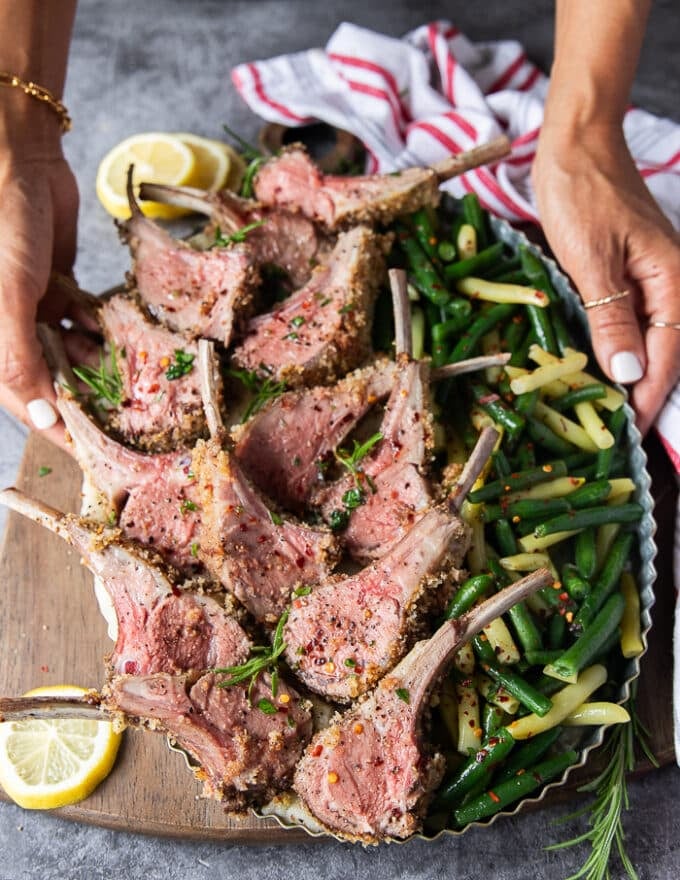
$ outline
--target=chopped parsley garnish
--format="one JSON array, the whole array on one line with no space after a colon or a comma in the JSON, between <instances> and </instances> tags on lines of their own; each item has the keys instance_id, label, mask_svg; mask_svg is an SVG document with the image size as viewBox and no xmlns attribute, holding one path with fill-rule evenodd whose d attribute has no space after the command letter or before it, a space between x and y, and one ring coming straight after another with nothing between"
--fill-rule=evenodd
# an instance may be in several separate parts
<instances>
[{"instance_id":1,"label":"chopped parsley garnish","mask_svg":"<svg viewBox=\"0 0 680 880\"><path fill-rule=\"evenodd\" d=\"M353 303L347 303L338 310L338 313L343 315L351 313L355 307Z\"/></svg>"},{"instance_id":2,"label":"chopped parsley garnish","mask_svg":"<svg viewBox=\"0 0 680 880\"><path fill-rule=\"evenodd\" d=\"M165 375L168 380L176 380L188 374L193 368L195 358L195 354L190 354L180 349L174 351L175 361L168 366Z\"/></svg>"},{"instance_id":3,"label":"chopped parsley garnish","mask_svg":"<svg viewBox=\"0 0 680 880\"><path fill-rule=\"evenodd\" d=\"M297 328L301 326L305 323L305 319L303 315L298 315L291 319L290 324Z\"/></svg>"},{"instance_id":4,"label":"chopped parsley garnish","mask_svg":"<svg viewBox=\"0 0 680 880\"><path fill-rule=\"evenodd\" d=\"M278 677L277 665L279 658L287 646L283 640L283 631L289 615L289 609L286 609L279 620L274 634L271 646L251 646L249 659L242 664L213 670L215 674L223 674L229 676L226 680L219 682L218 687L225 688L248 681L248 700L250 701L251 693L259 675L267 670L271 670L271 688L273 696L276 696Z\"/></svg>"},{"instance_id":5,"label":"chopped parsley garnish","mask_svg":"<svg viewBox=\"0 0 680 880\"><path fill-rule=\"evenodd\" d=\"M189 499L183 499L180 504L180 512L184 515L189 512L197 511L197 506L194 502Z\"/></svg>"},{"instance_id":6,"label":"chopped parsley garnish","mask_svg":"<svg viewBox=\"0 0 680 880\"><path fill-rule=\"evenodd\" d=\"M286 382L277 382L270 378L262 380L255 371L244 370L228 370L227 375L240 381L253 396L244 413L241 420L242 424L261 409L268 400L278 397L287 389Z\"/></svg>"},{"instance_id":7,"label":"chopped parsley garnish","mask_svg":"<svg viewBox=\"0 0 680 880\"><path fill-rule=\"evenodd\" d=\"M52 468L47 466L40 466L38 470L38 475L39 477L43 477L48 475L52 472Z\"/></svg>"},{"instance_id":8,"label":"chopped parsley garnish","mask_svg":"<svg viewBox=\"0 0 680 880\"><path fill-rule=\"evenodd\" d=\"M195 559L198 555L199 544L197 542L193 542L191 545L190 550L191 556Z\"/></svg>"},{"instance_id":9,"label":"chopped parsley garnish","mask_svg":"<svg viewBox=\"0 0 680 880\"><path fill-rule=\"evenodd\" d=\"M296 341L299 339L299 335L295 331L291 331L291 332L287 334L282 338L286 340Z\"/></svg>"},{"instance_id":10,"label":"chopped parsley garnish","mask_svg":"<svg viewBox=\"0 0 680 880\"><path fill-rule=\"evenodd\" d=\"M354 668L356 665L356 660L352 658L346 658L343 664L347 666L347 667Z\"/></svg>"},{"instance_id":11,"label":"chopped parsley garnish","mask_svg":"<svg viewBox=\"0 0 680 880\"><path fill-rule=\"evenodd\" d=\"M337 509L332 511L329 518L329 525L333 531L339 531L345 528L349 521L349 512L346 510L341 510Z\"/></svg>"},{"instance_id":12,"label":"chopped parsley garnish","mask_svg":"<svg viewBox=\"0 0 680 880\"><path fill-rule=\"evenodd\" d=\"M273 524L278 525L282 525L283 521L280 515L275 512L270 510L269 512L270 518Z\"/></svg>"},{"instance_id":13,"label":"chopped parsley garnish","mask_svg":"<svg viewBox=\"0 0 680 880\"><path fill-rule=\"evenodd\" d=\"M307 585L303 585L296 588L293 592L296 597L308 596L311 592L311 586Z\"/></svg>"},{"instance_id":14,"label":"chopped parsley garnish","mask_svg":"<svg viewBox=\"0 0 680 880\"><path fill-rule=\"evenodd\" d=\"M350 511L355 509L365 502L365 496L362 490L357 487L347 490L342 497L342 501L345 509Z\"/></svg>"},{"instance_id":15,"label":"chopped parsley garnish","mask_svg":"<svg viewBox=\"0 0 680 880\"><path fill-rule=\"evenodd\" d=\"M266 221L264 218L247 224L230 234L224 235L219 226L216 227L215 234L215 238L209 249L217 247L221 248L226 247L232 244L244 242L251 231L263 225Z\"/></svg>"},{"instance_id":16,"label":"chopped parsley garnish","mask_svg":"<svg viewBox=\"0 0 680 880\"><path fill-rule=\"evenodd\" d=\"M295 455L292 461L292 464L297 467L301 464L301 458L299 455Z\"/></svg>"},{"instance_id":17,"label":"chopped parsley garnish","mask_svg":"<svg viewBox=\"0 0 680 880\"><path fill-rule=\"evenodd\" d=\"M261 698L257 704L257 708L265 714L270 715L275 714L277 710L276 706L269 700L265 698Z\"/></svg>"},{"instance_id":18,"label":"chopped parsley garnish","mask_svg":"<svg viewBox=\"0 0 680 880\"><path fill-rule=\"evenodd\" d=\"M408 704L410 703L410 695L408 690L404 688L398 688L394 691L399 699Z\"/></svg>"},{"instance_id":19,"label":"chopped parsley garnish","mask_svg":"<svg viewBox=\"0 0 680 880\"><path fill-rule=\"evenodd\" d=\"M95 367L85 365L73 366L73 374L91 389L95 402L104 400L116 408L122 401L122 378L117 365L117 352L114 344L106 358L103 348L100 352L99 366Z\"/></svg>"}]
</instances>

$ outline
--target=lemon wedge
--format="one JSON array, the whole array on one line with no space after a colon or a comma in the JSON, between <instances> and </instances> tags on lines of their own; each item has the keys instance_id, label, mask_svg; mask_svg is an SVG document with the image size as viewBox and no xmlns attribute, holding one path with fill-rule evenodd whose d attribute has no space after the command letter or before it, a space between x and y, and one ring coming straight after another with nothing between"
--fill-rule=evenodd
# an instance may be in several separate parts
<instances>
[{"instance_id":1,"label":"lemon wedge","mask_svg":"<svg viewBox=\"0 0 680 880\"><path fill-rule=\"evenodd\" d=\"M99 199L109 214L120 219L127 219L130 215L126 191L128 166L134 165L133 180L135 187L142 181L175 185L191 185L197 164L193 150L177 136L164 133L146 133L132 136L121 142L108 152L99 165L96 180L96 191ZM140 206L145 215L158 218L174 218L183 212L179 208L145 200Z\"/></svg>"},{"instance_id":2,"label":"lemon wedge","mask_svg":"<svg viewBox=\"0 0 680 880\"><path fill-rule=\"evenodd\" d=\"M108 774L113 766L121 740L121 734L114 731L112 724L106 721L74 719L66 720L25 719L0 723L0 783L9 797L22 807L29 809L50 809L76 803L87 797ZM28 692L25 696L84 696L88 690L79 687L62 685L38 688Z\"/></svg>"},{"instance_id":3,"label":"lemon wedge","mask_svg":"<svg viewBox=\"0 0 680 880\"><path fill-rule=\"evenodd\" d=\"M240 186L240 179L245 169L245 162L237 152L226 143L189 133L182 132L174 135L192 150L196 164L191 179L190 185L208 191L214 191L227 187L234 189Z\"/></svg>"}]
</instances>

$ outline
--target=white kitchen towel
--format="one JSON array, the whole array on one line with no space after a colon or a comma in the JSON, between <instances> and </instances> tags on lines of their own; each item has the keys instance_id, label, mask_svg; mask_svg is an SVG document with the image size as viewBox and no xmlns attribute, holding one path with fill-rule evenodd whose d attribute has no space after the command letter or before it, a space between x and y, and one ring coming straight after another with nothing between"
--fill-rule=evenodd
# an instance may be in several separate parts
<instances>
[{"instance_id":1,"label":"white kitchen towel","mask_svg":"<svg viewBox=\"0 0 680 880\"><path fill-rule=\"evenodd\" d=\"M319 120L354 133L368 149L367 172L388 172L412 165L431 163L505 133L512 141L512 155L493 166L473 170L444 184L444 189L459 197L474 191L487 208L510 221L539 221L529 175L542 119L548 78L528 59L521 44L513 40L472 43L448 21L434 21L396 39L345 22L339 26L325 47L236 66L231 75L235 86L252 110L264 119L292 127ZM680 125L636 108L629 108L624 120L624 132L631 153L654 198L676 227L680 230ZM680 475L680 389L676 388L655 426ZM675 668L674 688L676 755L680 765L680 602L676 611ZM680 547L676 536L675 567L676 585L680 585Z\"/></svg>"}]
</instances>

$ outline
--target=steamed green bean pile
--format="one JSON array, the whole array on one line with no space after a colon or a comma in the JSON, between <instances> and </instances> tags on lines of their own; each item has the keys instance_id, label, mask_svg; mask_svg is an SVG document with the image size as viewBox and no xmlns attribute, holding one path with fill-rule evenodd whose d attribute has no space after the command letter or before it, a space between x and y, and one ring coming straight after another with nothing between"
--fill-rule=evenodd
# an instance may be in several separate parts
<instances>
[{"instance_id":1,"label":"steamed green bean pile","mask_svg":"<svg viewBox=\"0 0 680 880\"><path fill-rule=\"evenodd\" d=\"M554 585L511 610L459 652L439 694L433 720L434 734L447 758L447 774L430 811L430 830L461 827L514 805L578 762L577 740L565 728L628 721L625 709L605 700L621 679L624 660L642 652L637 588L632 573L636 565L636 524L643 514L629 473L623 395L600 377L592 360L580 350L563 313L563 306L537 249L521 245L516 253L494 237L487 216L473 194L458 201L446 196L438 210L422 210L396 223L392 265L406 269L412 308L413 355L430 358L433 370L482 354L509 352L506 366L433 381L436 459L445 483L461 469L481 428L491 423L502 435L486 471L463 505L462 514L473 535L466 563L470 575L451 599L445 616L453 619L527 572L546 565L554 574ZM391 336L387 312L379 307L375 342L387 349Z\"/></svg>"}]
</instances>

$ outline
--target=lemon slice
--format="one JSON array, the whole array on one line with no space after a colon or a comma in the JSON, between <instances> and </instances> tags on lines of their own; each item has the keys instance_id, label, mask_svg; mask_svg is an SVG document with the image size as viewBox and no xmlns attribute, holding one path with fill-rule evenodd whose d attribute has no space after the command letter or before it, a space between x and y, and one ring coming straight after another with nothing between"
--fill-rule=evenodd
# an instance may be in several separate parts
<instances>
[{"instance_id":1,"label":"lemon slice","mask_svg":"<svg viewBox=\"0 0 680 880\"><path fill-rule=\"evenodd\" d=\"M114 731L112 724L106 721L74 719L66 720L25 719L0 723L0 783L10 798L25 809L50 809L76 803L86 798L109 773L115 761L122 735ZM79 687L62 685L38 688L28 692L25 696L83 696L88 690Z\"/></svg>"},{"instance_id":2,"label":"lemon slice","mask_svg":"<svg viewBox=\"0 0 680 880\"><path fill-rule=\"evenodd\" d=\"M191 184L197 163L192 149L178 137L164 133L147 133L132 136L115 146L102 160L99 166L96 179L96 192L104 208L113 216L120 219L127 219L130 215L126 191L127 172L130 165L134 164L133 181L136 186L142 181L176 185ZM172 218L182 214L182 210L175 207L145 200L140 206L144 214L151 217Z\"/></svg>"},{"instance_id":3,"label":"lemon slice","mask_svg":"<svg viewBox=\"0 0 680 880\"><path fill-rule=\"evenodd\" d=\"M189 133L176 133L174 136L191 149L195 160L195 167L190 179L190 185L204 190L215 191L226 186L231 171L232 157L227 144Z\"/></svg>"}]
</instances>

